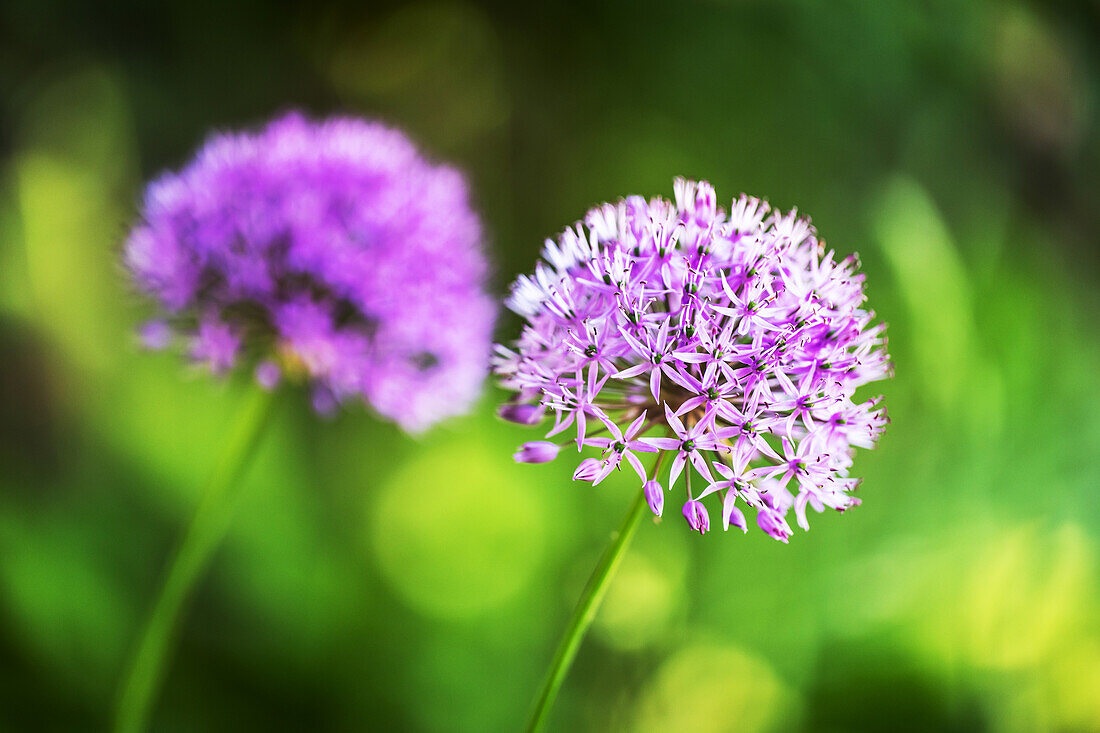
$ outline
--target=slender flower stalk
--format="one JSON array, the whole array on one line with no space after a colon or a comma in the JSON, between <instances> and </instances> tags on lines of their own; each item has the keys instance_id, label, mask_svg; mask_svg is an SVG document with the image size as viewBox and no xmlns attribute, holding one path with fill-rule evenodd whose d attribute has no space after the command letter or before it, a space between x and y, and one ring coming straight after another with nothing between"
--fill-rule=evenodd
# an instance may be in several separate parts
<instances>
[{"instance_id":1,"label":"slender flower stalk","mask_svg":"<svg viewBox=\"0 0 1100 733\"><path fill-rule=\"evenodd\" d=\"M644 489L638 494L618 530L612 536L611 542L605 549L588 580L577 603L565 632L556 650L533 710L527 729L532 733L543 730L547 722L550 711L587 631L594 619L648 505L648 498ZM653 472L659 470L664 453L658 456Z\"/></svg>"},{"instance_id":2,"label":"slender flower stalk","mask_svg":"<svg viewBox=\"0 0 1100 733\"><path fill-rule=\"evenodd\" d=\"M674 201L636 197L596 207L555 241L548 240L534 274L516 279L507 305L526 320L518 341L495 349L494 369L514 395L499 415L520 424L536 425L547 415L554 421L545 437L573 433L565 443L531 442L514 455L519 462L547 462L570 444L600 452L581 459L572 478L597 484L627 463L637 473L642 489L622 529L598 565L551 667L531 725L539 729L643 508L661 517L665 507L659 458L671 455L667 491L682 481L686 496L680 511L690 529L703 535L713 527L707 503L718 499L722 530L749 528L743 508L755 512L757 527L784 544L792 536L788 513L807 531L806 509L843 511L860 503L853 493L860 481L849 476L855 447L872 447L888 421L879 398L857 401L856 388L890 375L884 328L864 305L863 279L855 255L837 261L806 218L774 211L759 199L742 195L723 211L710 184L676 179ZM659 453L653 471L643 469L637 453Z\"/></svg>"},{"instance_id":3,"label":"slender flower stalk","mask_svg":"<svg viewBox=\"0 0 1100 733\"><path fill-rule=\"evenodd\" d=\"M115 730L121 733L137 733L145 728L155 691L162 681L168 648L176 630L180 615L197 580L201 577L211 558L229 528L234 509L239 500L243 474L259 444L265 428L269 423L276 394L254 387L244 406L203 491L198 508L173 558L147 624L126 673L116 713Z\"/></svg>"},{"instance_id":4,"label":"slender flower stalk","mask_svg":"<svg viewBox=\"0 0 1100 733\"><path fill-rule=\"evenodd\" d=\"M150 349L181 345L194 363L220 375L242 367L253 374L258 390L213 476L170 569L124 679L116 715L116 731L144 730L171 648L172 635L187 598L228 528L240 477L258 441L272 393L286 383L307 385L316 411L324 415L357 400L408 432L419 433L441 419L464 412L478 395L488 363L495 307L485 290L487 264L481 250L481 224L470 206L463 178L453 169L428 163L400 131L349 117L316 122L289 113L256 132L214 135L183 170L162 176L147 188L141 219L126 241L124 260L138 289L156 301L160 314L140 329L140 341ZM530 448L532 458L551 460L556 446Z\"/></svg>"}]
</instances>

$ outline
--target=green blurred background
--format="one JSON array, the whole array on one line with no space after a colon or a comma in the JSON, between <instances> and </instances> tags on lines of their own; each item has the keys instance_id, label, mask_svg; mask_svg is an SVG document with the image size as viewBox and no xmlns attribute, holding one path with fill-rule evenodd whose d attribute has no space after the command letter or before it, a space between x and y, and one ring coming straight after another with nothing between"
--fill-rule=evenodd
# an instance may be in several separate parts
<instances>
[{"instance_id":1,"label":"green blurred background","mask_svg":"<svg viewBox=\"0 0 1100 733\"><path fill-rule=\"evenodd\" d=\"M725 201L744 190L809 213L832 248L861 253L873 306L888 323L897 378L883 386L893 423L878 448L857 458L864 506L844 516L823 515L785 547L760 533L691 535L678 516L643 526L566 684L552 723L560 731L1100 730L1100 278L1100 134L1100 4L889 0L551 4L436 2L405 4L10 0L0 5L0 729L93 730L106 725L123 662L246 386L191 373L175 355L140 353L132 329L150 310L129 290L116 256L146 179L185 160L209 129L255 124L285 108L373 115L407 128L432 155L466 168L486 224L497 292L532 265L542 242L596 203L630 193L670 195L673 175L709 178ZM300 393L285 400L253 466L234 528L193 600L153 723L156 730L509 730L519 727L585 576L636 490L626 474L594 489L570 482L571 465L514 466L511 449L536 434L493 418L501 393L490 387L475 413L412 440L360 410L319 422ZM510 339L519 325L505 314L498 333Z\"/></svg>"}]
</instances>

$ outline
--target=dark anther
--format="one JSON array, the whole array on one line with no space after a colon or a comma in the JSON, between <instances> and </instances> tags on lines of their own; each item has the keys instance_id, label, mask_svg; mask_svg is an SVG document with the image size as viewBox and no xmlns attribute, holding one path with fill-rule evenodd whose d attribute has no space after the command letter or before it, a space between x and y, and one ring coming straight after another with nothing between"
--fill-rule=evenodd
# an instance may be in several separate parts
<instances>
[{"instance_id":1,"label":"dark anther","mask_svg":"<svg viewBox=\"0 0 1100 733\"><path fill-rule=\"evenodd\" d=\"M431 352L420 352L410 357L410 361L421 371L425 371L434 367L439 364L439 357Z\"/></svg>"}]
</instances>

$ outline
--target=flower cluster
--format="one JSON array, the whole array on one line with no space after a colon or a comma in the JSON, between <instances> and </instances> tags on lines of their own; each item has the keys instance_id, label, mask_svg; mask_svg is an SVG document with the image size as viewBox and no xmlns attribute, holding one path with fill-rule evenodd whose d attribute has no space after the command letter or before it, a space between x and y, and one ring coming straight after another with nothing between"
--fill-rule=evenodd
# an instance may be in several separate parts
<instances>
[{"instance_id":1,"label":"flower cluster","mask_svg":"<svg viewBox=\"0 0 1100 733\"><path fill-rule=\"evenodd\" d=\"M573 427L577 448L593 447L601 454L582 460L573 478L598 483L626 462L637 472L652 512L662 515L665 493L656 474L643 464L641 454L671 455L668 490L684 475L687 495L682 511L691 528L703 534L711 525L704 498L720 494L722 527L748 528L742 505L755 511L758 527L785 543L792 532L786 516L792 508L799 525L807 530L806 508L843 510L859 503L851 494L859 480L848 477L855 446L872 447L887 421L879 399L854 402L856 387L890 375L883 325L875 325L873 313L864 309L863 278L854 255L836 262L806 218L771 211L767 203L745 195L734 201L728 213L718 207L712 186L680 179L675 182L675 201L634 197L590 210L584 221L547 244L533 276L522 276L515 282L507 305L527 321L514 349L497 345L493 367L516 398L500 409L503 418L536 425L549 410L554 422L547 438ZM554 459L562 446L540 440L520 448L516 461L542 462Z\"/></svg>"},{"instance_id":2,"label":"flower cluster","mask_svg":"<svg viewBox=\"0 0 1100 733\"><path fill-rule=\"evenodd\" d=\"M294 113L273 121L257 133L214 135L182 171L166 174L147 188L140 222L129 236L123 257L139 288L157 300L164 316L142 328L146 345L162 348L181 338L193 359L221 373L244 361L254 367L257 381L270 389L284 376L309 382L318 411L330 411L348 398L359 397L409 431L420 431L439 419L463 411L476 396L488 364L495 307L483 288L488 268L480 247L481 223L469 205L465 182L454 169L429 165L401 132L375 123L342 117L314 123Z\"/></svg>"}]
</instances>

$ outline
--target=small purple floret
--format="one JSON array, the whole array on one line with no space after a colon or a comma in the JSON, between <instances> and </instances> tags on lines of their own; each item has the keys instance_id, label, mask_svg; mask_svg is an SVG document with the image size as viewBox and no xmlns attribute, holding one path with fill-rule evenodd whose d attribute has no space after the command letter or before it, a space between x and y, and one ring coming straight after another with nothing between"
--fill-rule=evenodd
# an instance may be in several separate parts
<instances>
[{"instance_id":1,"label":"small purple floret","mask_svg":"<svg viewBox=\"0 0 1100 733\"><path fill-rule=\"evenodd\" d=\"M534 441L523 444L520 448L514 455L514 461L524 463L544 463L552 461L556 458L560 450L560 446L554 443L547 441Z\"/></svg>"},{"instance_id":2,"label":"small purple floret","mask_svg":"<svg viewBox=\"0 0 1100 733\"><path fill-rule=\"evenodd\" d=\"M258 384L266 390L270 391L275 389L278 385L281 379L282 375L280 368L276 363L270 360L264 360L257 365L255 372L255 378Z\"/></svg>"},{"instance_id":3,"label":"small purple floret","mask_svg":"<svg viewBox=\"0 0 1100 733\"><path fill-rule=\"evenodd\" d=\"M224 373L233 366L241 345L241 338L231 326L215 318L208 318L200 321L197 334L192 339L191 357L197 362L207 365L213 373Z\"/></svg>"},{"instance_id":4,"label":"small purple floret","mask_svg":"<svg viewBox=\"0 0 1100 733\"><path fill-rule=\"evenodd\" d=\"M664 505L664 492L660 483L655 480L649 480L644 483L643 488L645 498L649 507L655 516L660 517L662 516Z\"/></svg>"},{"instance_id":5,"label":"small purple floret","mask_svg":"<svg viewBox=\"0 0 1100 733\"><path fill-rule=\"evenodd\" d=\"M766 507L757 512L757 522L759 527L765 532L776 539L786 543L793 532L790 527L782 515L777 511L769 507Z\"/></svg>"},{"instance_id":6,"label":"small purple floret","mask_svg":"<svg viewBox=\"0 0 1100 733\"><path fill-rule=\"evenodd\" d=\"M692 530L705 534L709 529L709 515L704 505L700 501L694 500L689 500L683 505L682 512Z\"/></svg>"},{"instance_id":7,"label":"small purple floret","mask_svg":"<svg viewBox=\"0 0 1100 733\"><path fill-rule=\"evenodd\" d=\"M505 420L519 424L526 425L536 425L544 418L545 410L541 405L521 404L504 404L498 410L498 416Z\"/></svg>"},{"instance_id":8,"label":"small purple floret","mask_svg":"<svg viewBox=\"0 0 1100 733\"><path fill-rule=\"evenodd\" d=\"M170 325L162 320L152 320L141 325L138 332L138 339L142 346L147 349L157 351L165 349L171 344L174 333Z\"/></svg>"},{"instance_id":9,"label":"small purple floret","mask_svg":"<svg viewBox=\"0 0 1100 733\"><path fill-rule=\"evenodd\" d=\"M573 475L573 480L582 480L595 482L600 477L601 469L601 462L593 458L589 458L582 461L578 466Z\"/></svg>"}]
</instances>

